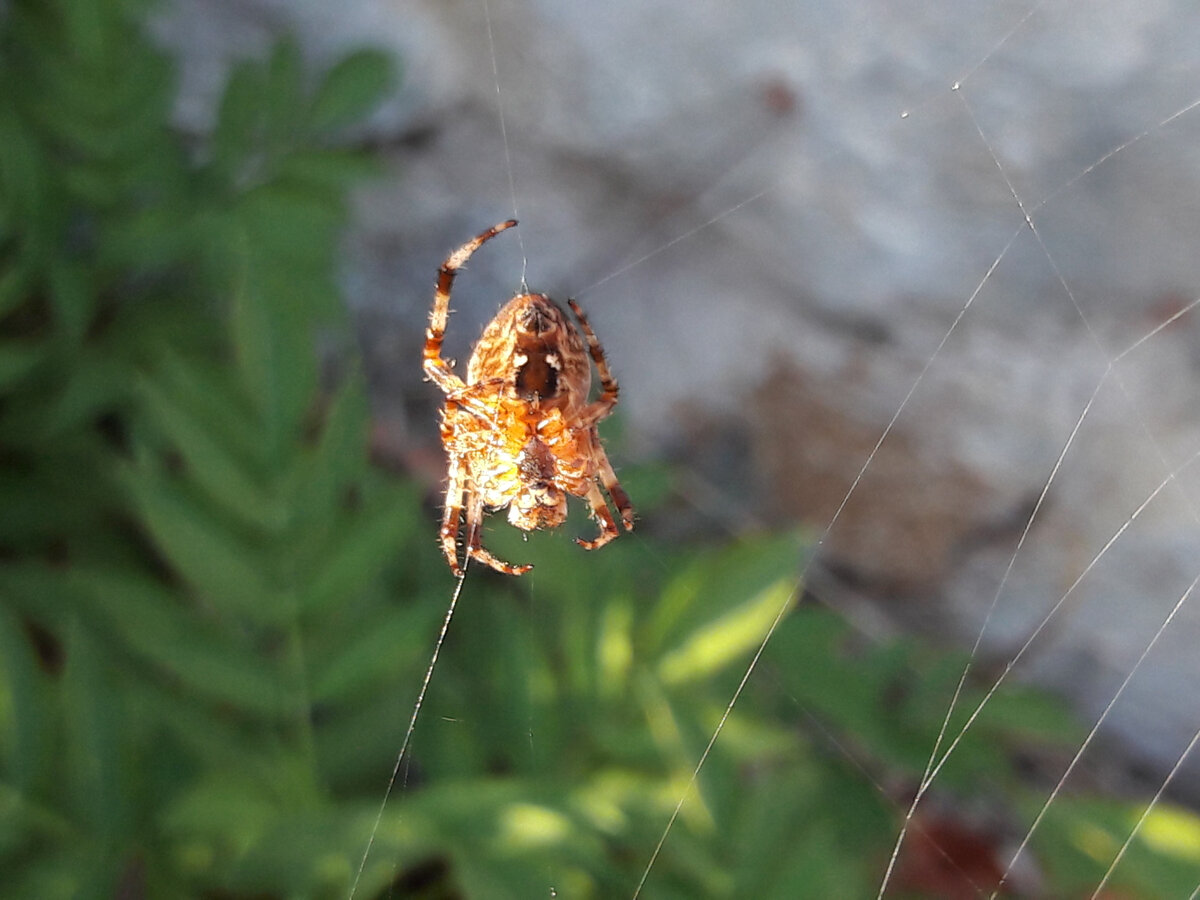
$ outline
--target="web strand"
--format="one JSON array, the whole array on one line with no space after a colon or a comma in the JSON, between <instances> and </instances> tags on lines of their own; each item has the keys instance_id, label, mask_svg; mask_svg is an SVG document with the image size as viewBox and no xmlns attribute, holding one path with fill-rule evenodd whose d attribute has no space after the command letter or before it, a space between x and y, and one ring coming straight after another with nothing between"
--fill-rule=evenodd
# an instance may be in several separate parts
<instances>
[{"instance_id":1,"label":"web strand","mask_svg":"<svg viewBox=\"0 0 1200 900\"><path fill-rule=\"evenodd\" d=\"M1101 879L1091 896L1091 900L1098 900L1125 854L1140 831L1151 813L1161 799L1168 787L1200 741L1200 728L1192 736L1188 744L1180 754L1171 769L1164 778L1156 792L1139 817ZM1190 895L1189 900L1194 900L1200 893L1200 884ZM1197 585L1194 581L1189 592ZM1183 604L1181 600L1176 609Z\"/></svg>"},{"instance_id":2,"label":"web strand","mask_svg":"<svg viewBox=\"0 0 1200 900\"><path fill-rule=\"evenodd\" d=\"M1198 297L1140 338L1119 354L1106 369L1081 412L1054 464L1024 527L991 601L950 701L928 762L911 805L905 815L903 824L894 846L877 897L881 897L885 891L916 808L932 783L934 777L967 730L970 724L982 710L983 703L974 712L943 757L938 761L938 754L954 711L957 706L985 634L1026 540L1064 461L1093 405L1115 364L1131 353L1200 303ZM1046 616L1038 630L1046 625L1062 603L1099 559L1157 494L1187 466L1194 462L1194 457L1164 480L1105 546L1101 554L1096 557ZM1194 582L1161 626L1151 643L1156 642L1195 586ZM997 690L1009 670L1010 666L988 693L989 697ZM1018 657L1024 654L1027 647L1021 647ZM1141 659L1148 654L1148 646Z\"/></svg>"},{"instance_id":3,"label":"web strand","mask_svg":"<svg viewBox=\"0 0 1200 900\"><path fill-rule=\"evenodd\" d=\"M1064 193L1079 181L1087 176L1114 157L1124 152L1151 134L1161 130L1188 113L1200 107L1200 97L1160 121L1156 124L1140 132L1107 152L1074 176L1048 194L1030 208L1030 213L1036 213L1049 202Z\"/></svg>"},{"instance_id":4,"label":"web strand","mask_svg":"<svg viewBox=\"0 0 1200 900\"><path fill-rule=\"evenodd\" d=\"M1089 318L1084 312L1043 238L1032 217L1008 176L1008 175L982 129L969 102L963 94L959 92L964 106L981 139L1001 174L1012 195L1025 217L1029 227L1049 264L1094 345L1104 354L1105 349ZM1162 447L1137 406L1131 402L1131 406L1142 430L1163 468L1170 473L1164 482L1160 484L1134 515L1138 515L1167 483L1177 484ZM1193 521L1200 525L1200 513L1186 491L1180 489L1178 493ZM1127 399L1132 401L1133 397L1120 375L1119 370L1113 369L1116 384ZM1042 818L1043 810L1028 831L1021 847L1025 845ZM1164 623L1163 628L1174 618L1175 609ZM1179 603L1184 602L1191 594L1190 588ZM1151 645L1159 639L1159 632L1151 640ZM1052 796L1056 795L1062 783L1061 779ZM1186 109L1194 108L1198 104L1192 103ZM1112 541L1101 552L1106 552ZM1004 874L1011 870L1012 862ZM1167 121L1176 118L1172 115Z\"/></svg>"},{"instance_id":5,"label":"web strand","mask_svg":"<svg viewBox=\"0 0 1200 900\"><path fill-rule=\"evenodd\" d=\"M1001 675L989 690L935 766L929 766L902 828L879 890L879 897L883 896L891 876L908 825L920 800L946 761L1000 685L1065 601L1087 574L1158 494L1169 484L1174 484L1179 470L1168 475L1101 549L1067 591L1054 605L1017 653L1006 665ZM954 88L981 140L987 150L1024 218L1026 225L1035 238L1050 266L1092 341L1101 352L1105 353L1104 347L1039 232L1030 211L1019 195L978 121L959 84L955 84ZM1195 587L1195 582L1182 596L1163 622L1107 706L1030 826L1004 872L998 889L1004 882L1055 798L1101 725L1153 647L1173 620L1180 607L1187 601ZM1128 398L1132 397L1114 366L1121 359L1196 305L1197 301L1193 301L1111 360L1085 410L1085 415L1104 381L1112 374L1121 391ZM1110 151L1069 182L1046 197L1039 207L1083 176L1140 139L1144 133ZM1163 465L1167 468L1166 457L1147 424L1142 420L1141 425ZM972 661L978 648L995 604L994 600L977 638L972 653ZM961 693L962 681L955 692L945 718L946 723L950 720ZM1180 491L1194 520L1200 523L1200 516L1184 491ZM1200 104L1197 101L1163 120L1164 125ZM936 758L943 737L940 733L930 757L931 762ZM1012 560L996 595L997 598L1012 567ZM1068 442L1068 447L1082 421L1082 416ZM1061 454L1054 470L1055 474L1062 460Z\"/></svg>"},{"instance_id":6,"label":"web strand","mask_svg":"<svg viewBox=\"0 0 1200 900\"><path fill-rule=\"evenodd\" d=\"M877 896L877 900L883 897L898 859L900 851L918 806L930 786L941 765L953 750L966 730L966 726L954 740L944 756L938 762L938 754L946 735L948 728L982 644L983 639L1017 559L1035 520L1066 457L1104 382L1102 378L1089 398L1057 458L1024 527L990 603L949 703L917 790L905 816L887 865ZM1000 686L997 682L993 690Z\"/></svg>"},{"instance_id":7,"label":"web strand","mask_svg":"<svg viewBox=\"0 0 1200 900\"><path fill-rule=\"evenodd\" d=\"M971 79L974 75L985 63L999 52L1032 18L1044 4L1046 0L1037 0L1020 18L988 51L959 78L957 84L961 85Z\"/></svg>"},{"instance_id":8,"label":"web strand","mask_svg":"<svg viewBox=\"0 0 1200 900\"><path fill-rule=\"evenodd\" d=\"M797 593L811 561L801 569L797 579L797 585L785 600L757 648L698 762L661 835L633 895L634 900L638 897L668 836L710 753L767 646L786 614L795 602ZM1009 242L964 304L932 353L928 358L856 475L819 539L814 546L814 550L819 550L829 536L887 438L934 363L1003 257L1016 239L1015 233Z\"/></svg>"},{"instance_id":9,"label":"web strand","mask_svg":"<svg viewBox=\"0 0 1200 900\"><path fill-rule=\"evenodd\" d=\"M1082 179L1147 136L1200 106L1200 98L1107 152L1033 204L1021 197L978 121L962 87L984 63L1024 27L1045 3L1033 4L1006 34L953 87L1024 219L960 309L896 409L815 545L822 548L896 423L973 303L1026 228L1033 236L1090 337L1108 362L1043 484L993 596L946 711L915 796L905 816L877 896L886 891L903 844L922 799L990 699L1075 590L1143 512L1194 458L1165 477L1102 547L1028 637L960 729L947 743L952 721L994 613L1043 504L1103 386L1114 381L1127 398L1131 395L1115 367L1122 359L1200 304L1198 297L1121 352L1110 358L1035 224L1035 214ZM811 560L802 567L795 589L781 607L754 654L698 760L643 871L633 895L639 897L685 803L696 787L698 778L770 640L794 601ZM1117 689L1037 815L1005 870L1005 879L1100 728L1147 657L1193 592L1196 580L1178 600ZM416 720L465 577L465 571L456 586L382 804L353 884L356 889L415 726ZM771 192L768 186L581 289L582 295L646 262ZM516 186L489 2L483 1L509 192L514 218L519 218ZM1200 738L1198 730L1128 836L1093 895L1098 896L1151 811ZM1144 419L1138 419L1167 470L1166 457ZM521 287L525 291L528 259L518 231L522 260ZM1200 514L1188 503L1192 516L1200 524Z\"/></svg>"},{"instance_id":10,"label":"web strand","mask_svg":"<svg viewBox=\"0 0 1200 900\"><path fill-rule=\"evenodd\" d=\"M769 193L769 189L764 189L725 209L698 225L661 244L637 259L621 266L589 284L576 293L581 297L610 280L626 273L665 252L676 245L689 239L698 233L714 225L721 220L756 201Z\"/></svg>"},{"instance_id":11,"label":"web strand","mask_svg":"<svg viewBox=\"0 0 1200 900\"><path fill-rule=\"evenodd\" d=\"M1054 801L1113 709L1157 643L1182 607L1191 596L1200 580L1199 574L1191 583L1172 608L1125 677L1082 742L1053 789L1048 796L1009 861L1002 877L991 897L995 900L1013 868ZM1143 822L1182 760L1182 756L1172 772L1163 783L1155 800L1149 805L1142 817ZM1101 889L1111 874L1124 851L1123 847L1096 891ZM1196 454L1187 463L1193 462L1200 454ZM1140 823L1130 835L1131 840ZM1190 743L1185 755L1192 748Z\"/></svg>"},{"instance_id":12,"label":"web strand","mask_svg":"<svg viewBox=\"0 0 1200 900\"><path fill-rule=\"evenodd\" d=\"M519 208L512 156L506 121L504 103L489 0L481 0L486 22L486 30L496 98L497 117L503 145L505 166L512 209L512 218L518 220L522 218ZM521 293L529 293L527 281L528 259L522 232L518 229L516 233L522 259L521 284Z\"/></svg>"},{"instance_id":13,"label":"web strand","mask_svg":"<svg viewBox=\"0 0 1200 900\"><path fill-rule=\"evenodd\" d=\"M454 588L413 708L408 726L405 733L347 899L353 900L380 827L384 813L414 732L418 718L465 582L470 562L470 554L464 554L461 571ZM495 87L498 120L504 149L505 164L514 219L520 218L515 179L506 122L492 22L488 0L481 0L486 23L487 38ZM521 287L523 292L529 292L526 281L528 260L521 232L516 230L522 258Z\"/></svg>"},{"instance_id":14,"label":"web strand","mask_svg":"<svg viewBox=\"0 0 1200 900\"><path fill-rule=\"evenodd\" d=\"M465 581L470 559L469 555L465 555L461 573L454 588L429 662L411 714L410 720L398 753L366 845L347 899L353 900L382 821L383 815L397 778L411 739L445 639Z\"/></svg>"},{"instance_id":15,"label":"web strand","mask_svg":"<svg viewBox=\"0 0 1200 900\"><path fill-rule=\"evenodd\" d=\"M1127 398L1131 396L1114 365L1200 304L1200 297L1192 300L1116 356L1108 355L1037 228L1032 215L1081 179L1150 134L1200 106L1200 100L1194 101L1142 132L1110 150L1032 206L1027 206L1017 193L963 95L961 81L953 85L1021 212L1023 223L999 253L954 320L901 403L815 546L819 547L824 543L891 430L936 358L983 287L1026 228L1032 234L1095 346L1110 359L1045 481L990 604L948 708L914 800L893 849L878 896L884 895L906 834L918 804L988 702L1075 589L1163 489L1176 483L1177 470L1168 475L1099 551L1020 648L940 757L939 753L990 620L1049 491L1103 385L1112 377ZM781 617L794 600L791 596L766 634L700 758L653 851L633 896L638 898L688 795L694 788L700 772ZM768 188L758 192L640 258L591 283L587 291L643 263L769 192ZM1190 587L1161 625L1094 727L1093 736L1149 653L1193 592ZM1022 850L1071 771L1067 770L1021 845ZM1041 6L1034 5L991 53L1008 40ZM1165 468L1167 459L1144 421L1142 425ZM1071 769L1092 742L1089 734L1072 763ZM1020 852L1020 848L1005 871L1005 879ZM1200 524L1200 516L1189 502L1191 514ZM964 80L982 64L983 60L968 72Z\"/></svg>"}]
</instances>

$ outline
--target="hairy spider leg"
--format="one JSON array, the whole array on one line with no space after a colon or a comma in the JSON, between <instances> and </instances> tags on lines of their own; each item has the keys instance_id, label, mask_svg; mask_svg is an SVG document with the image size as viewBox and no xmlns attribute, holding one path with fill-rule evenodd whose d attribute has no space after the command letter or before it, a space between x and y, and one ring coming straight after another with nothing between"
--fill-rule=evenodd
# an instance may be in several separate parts
<instances>
[{"instance_id":1,"label":"hairy spider leg","mask_svg":"<svg viewBox=\"0 0 1200 900\"><path fill-rule=\"evenodd\" d=\"M612 499L621 517L623 526L627 532L633 529L635 513L630 498L624 490L619 481L611 463L599 439L598 433L593 426L592 435L594 450L594 457L597 463L601 480Z\"/></svg>"},{"instance_id":2,"label":"hairy spider leg","mask_svg":"<svg viewBox=\"0 0 1200 900\"><path fill-rule=\"evenodd\" d=\"M632 530L634 522L634 512L630 499L620 484L609 459L600 441L596 424L611 413L619 398L619 385L611 373L602 347L581 307L574 299L569 299L568 303L577 318L584 333L592 359L596 366L602 389L601 396L581 413L580 419L591 424L590 436L594 456L598 465L598 474L621 516L623 526L627 531ZM586 542L579 542L590 549L601 546L619 533L610 516L601 517L596 509L596 505L589 494L588 498L603 528L606 520L612 524L612 535L605 538L603 532L592 547Z\"/></svg>"},{"instance_id":3,"label":"hairy spider leg","mask_svg":"<svg viewBox=\"0 0 1200 900\"><path fill-rule=\"evenodd\" d=\"M455 577L461 576L462 570L458 561L457 541L460 523L462 498L466 479L466 463L459 457L451 454L447 488L445 497L443 517L439 533L443 553Z\"/></svg>"},{"instance_id":4,"label":"hairy spider leg","mask_svg":"<svg viewBox=\"0 0 1200 900\"><path fill-rule=\"evenodd\" d=\"M600 532L594 540L586 540L582 538L575 538L575 542L585 549L590 550L598 549L611 541L619 535L619 531L612 516L607 503L597 484L593 480L585 497L600 528Z\"/></svg>"},{"instance_id":5,"label":"hairy spider leg","mask_svg":"<svg viewBox=\"0 0 1200 900\"><path fill-rule=\"evenodd\" d=\"M501 561L481 546L483 512L482 499L473 485L469 459L451 450L451 434L444 430L442 436L450 457L448 481L444 504L443 518L439 533L443 553L455 577L463 574L458 559L457 541L462 517L463 496L465 492L467 507L467 555L478 560L503 573L517 575L523 574L531 569L530 565L517 566ZM451 416L454 411L461 410L488 423L494 441L499 433L495 417L499 406L486 404L480 400L481 388L494 387L492 381L480 384L467 385L446 399L446 415Z\"/></svg>"},{"instance_id":6,"label":"hairy spider leg","mask_svg":"<svg viewBox=\"0 0 1200 900\"><path fill-rule=\"evenodd\" d=\"M586 338L590 355L596 366L602 389L601 395L580 413L580 423L586 425L594 425L609 415L617 404L619 396L619 385L609 369L604 352L582 309L574 299L569 299L568 303L577 318Z\"/></svg>"},{"instance_id":7,"label":"hairy spider leg","mask_svg":"<svg viewBox=\"0 0 1200 900\"><path fill-rule=\"evenodd\" d=\"M503 379L490 379L472 384L462 384L447 395L447 407L452 404L495 429L498 421L499 409L499 395L497 389L504 385Z\"/></svg>"},{"instance_id":8,"label":"hairy spider leg","mask_svg":"<svg viewBox=\"0 0 1200 900\"><path fill-rule=\"evenodd\" d=\"M504 574L521 575L533 567L500 561L482 546L483 496L474 480L471 457L454 446L454 427L448 420L460 411L488 425L489 442L500 448L506 439L500 424L502 378L469 385L453 372L451 363L442 358L441 351L448 319L450 298L455 276L482 244L518 222L509 219L483 232L451 253L440 266L424 351L423 368L428 378L436 383L447 396L442 440L450 457L447 491L440 536L443 552L454 575L461 575L463 569L458 562L457 541L466 505L466 558L473 558ZM587 339L590 357L598 372L602 390L599 397L579 410L573 429L580 429L596 469L584 496L601 530L595 540L576 539L587 550L604 546L620 533L605 497L596 481L602 482L627 531L633 528L634 513L630 500L620 484L598 437L597 423L611 414L619 398L619 387L608 366L605 354L583 311L573 299L568 301Z\"/></svg>"},{"instance_id":9,"label":"hairy spider leg","mask_svg":"<svg viewBox=\"0 0 1200 900\"><path fill-rule=\"evenodd\" d=\"M531 570L533 565L514 565L503 561L494 556L482 546L482 530L483 508L482 500L478 492L471 492L468 499L467 518L467 552L469 556L504 574L521 575Z\"/></svg>"},{"instance_id":10,"label":"hairy spider leg","mask_svg":"<svg viewBox=\"0 0 1200 900\"><path fill-rule=\"evenodd\" d=\"M464 244L448 256L440 267L434 297L429 326L427 330L424 351L423 369L428 377L447 393L462 389L465 385L441 356L441 351L448 319L450 297L454 279L458 271L481 245L501 232L516 225L518 221L510 219L486 230Z\"/></svg>"},{"instance_id":11,"label":"hairy spider leg","mask_svg":"<svg viewBox=\"0 0 1200 900\"><path fill-rule=\"evenodd\" d=\"M505 574L521 575L531 570L533 566L529 564L511 564L497 558L482 546L482 531L483 509L482 497L474 487L469 490L471 506L468 511L468 534L467 551L470 556ZM471 412L488 422L489 442L493 449L502 447L505 441L505 437L499 421L501 402L495 402L488 408L485 404L482 408L482 415L474 408ZM482 389L486 396L496 396L496 391L505 385L504 379L488 379L468 386L469 390ZM471 522L471 514L478 507L478 511L473 526Z\"/></svg>"},{"instance_id":12,"label":"hairy spider leg","mask_svg":"<svg viewBox=\"0 0 1200 900\"><path fill-rule=\"evenodd\" d=\"M481 233L450 254L440 266L423 354L423 368L426 375L448 395L447 408L452 404L478 417L494 417L497 411L478 399L478 390L471 390L453 371L449 363L442 358L441 351L448 319L450 298L454 279L458 271L481 246L497 234L517 224L516 220L507 220ZM521 574L529 568L515 567L498 560L480 546L481 501L469 482L468 462L451 451L448 480L440 537L443 553L454 575L461 576L462 569L458 562L457 541L461 519L464 491L468 496L468 531L467 554L498 570L511 574Z\"/></svg>"}]
</instances>

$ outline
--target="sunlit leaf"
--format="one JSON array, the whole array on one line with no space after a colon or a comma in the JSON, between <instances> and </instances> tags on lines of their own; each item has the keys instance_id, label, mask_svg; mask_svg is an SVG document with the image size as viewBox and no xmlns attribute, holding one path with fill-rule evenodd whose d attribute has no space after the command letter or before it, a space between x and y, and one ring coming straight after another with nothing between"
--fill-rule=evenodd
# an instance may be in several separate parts
<instances>
[{"instance_id":1,"label":"sunlit leaf","mask_svg":"<svg viewBox=\"0 0 1200 900\"><path fill-rule=\"evenodd\" d=\"M1149 846L1165 854L1200 864L1200 818L1194 813L1180 807L1163 804L1153 809L1142 824L1141 839Z\"/></svg>"},{"instance_id":2,"label":"sunlit leaf","mask_svg":"<svg viewBox=\"0 0 1200 900\"><path fill-rule=\"evenodd\" d=\"M796 595L795 585L791 577L778 581L728 612L696 629L659 660L658 672L664 683L673 686L710 676L738 658L759 647L773 622L784 614Z\"/></svg>"}]
</instances>

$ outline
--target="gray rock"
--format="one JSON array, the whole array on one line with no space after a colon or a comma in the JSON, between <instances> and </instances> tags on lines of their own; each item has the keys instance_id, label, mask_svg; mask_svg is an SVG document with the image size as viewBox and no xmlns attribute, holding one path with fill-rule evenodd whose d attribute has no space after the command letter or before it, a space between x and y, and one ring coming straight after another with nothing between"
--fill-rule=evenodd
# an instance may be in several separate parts
<instances>
[{"instance_id":1,"label":"gray rock","mask_svg":"<svg viewBox=\"0 0 1200 900\"><path fill-rule=\"evenodd\" d=\"M483 323L520 284L583 301L623 384L627 456L652 456L711 426L746 436L749 449L698 473L706 486L697 513L735 529L743 515L806 520L823 533L886 427L891 429L824 544L825 559L901 620L918 619L970 645L995 601L982 644L985 660L1007 660L1042 626L1013 674L1055 685L1092 718L1100 714L1200 569L1199 467L1185 465L1198 450L1196 312L1136 343L1200 294L1200 18L1187 0L967 4L637 0L582 5L530 0L303 3L176 0L155 27L185 62L180 122L204 129L227 61L260 49L269 35L293 29L316 64L364 41L396 51L404 63L404 85L370 125L397 175L360 196L345 282L371 358L378 411L408 449L432 444L432 417L411 410L436 401L419 382L418 347L437 263L466 237L515 213L522 225L478 254L457 284L447 352L462 360ZM1114 707L1106 730L1161 778L1200 723L1197 599L1186 601ZM1014 551L1053 472L1044 500L1009 571ZM1186 784L1200 793L1200 765L1190 765Z\"/></svg>"}]
</instances>

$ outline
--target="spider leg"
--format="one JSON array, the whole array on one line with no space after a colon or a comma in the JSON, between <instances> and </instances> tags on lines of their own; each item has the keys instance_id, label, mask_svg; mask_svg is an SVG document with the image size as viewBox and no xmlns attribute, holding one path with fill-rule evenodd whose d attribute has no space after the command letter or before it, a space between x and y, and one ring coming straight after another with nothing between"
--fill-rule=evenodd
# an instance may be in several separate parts
<instances>
[{"instance_id":1,"label":"spider leg","mask_svg":"<svg viewBox=\"0 0 1200 900\"><path fill-rule=\"evenodd\" d=\"M576 543L588 550L598 549L616 538L620 533L610 512L606 501L597 484L592 481L586 497L593 515L600 527L600 534L593 540L587 540L580 538L575 539Z\"/></svg>"},{"instance_id":2,"label":"spider leg","mask_svg":"<svg viewBox=\"0 0 1200 900\"><path fill-rule=\"evenodd\" d=\"M489 379L471 384L459 383L458 387L448 392L447 406L453 405L485 424L495 423L499 408L499 390L504 383L503 379Z\"/></svg>"},{"instance_id":3,"label":"spider leg","mask_svg":"<svg viewBox=\"0 0 1200 900\"><path fill-rule=\"evenodd\" d=\"M477 494L472 493L469 499L467 518L468 535L467 544L467 554L472 558L477 560L502 573L512 575L521 575L532 569L532 565L514 565L500 560L482 547L481 540L483 510L481 500Z\"/></svg>"},{"instance_id":4,"label":"spider leg","mask_svg":"<svg viewBox=\"0 0 1200 900\"><path fill-rule=\"evenodd\" d=\"M440 355L449 313L449 301L454 278L457 272L480 246L497 234L517 224L516 220L507 220L479 234L449 255L440 267L424 349L423 366L426 376L447 393L460 389L464 386L462 381Z\"/></svg>"},{"instance_id":5,"label":"spider leg","mask_svg":"<svg viewBox=\"0 0 1200 900\"><path fill-rule=\"evenodd\" d=\"M634 511L630 499L620 483L594 428L592 432L593 456L599 470L599 476L610 496L621 517L622 523L626 531L632 530L634 522Z\"/></svg>"},{"instance_id":6,"label":"spider leg","mask_svg":"<svg viewBox=\"0 0 1200 900\"><path fill-rule=\"evenodd\" d=\"M574 299L569 299L568 303L578 320L586 338L590 355L596 366L602 389L601 395L581 411L580 416L581 425L593 425L609 415L618 403L619 387L608 366L604 352L582 309Z\"/></svg>"},{"instance_id":7,"label":"spider leg","mask_svg":"<svg viewBox=\"0 0 1200 900\"><path fill-rule=\"evenodd\" d=\"M459 577L463 572L457 560L457 543L461 514L462 497L466 473L465 463L459 457L452 455L449 466L448 484L444 504L444 510L439 535L443 553L454 575Z\"/></svg>"}]
</instances>

